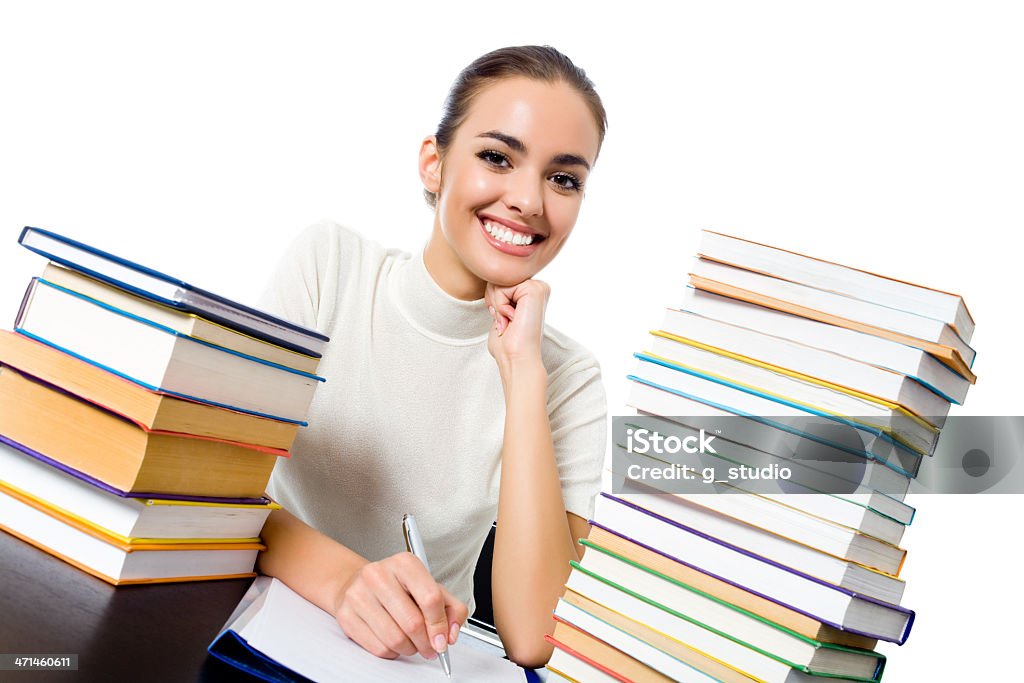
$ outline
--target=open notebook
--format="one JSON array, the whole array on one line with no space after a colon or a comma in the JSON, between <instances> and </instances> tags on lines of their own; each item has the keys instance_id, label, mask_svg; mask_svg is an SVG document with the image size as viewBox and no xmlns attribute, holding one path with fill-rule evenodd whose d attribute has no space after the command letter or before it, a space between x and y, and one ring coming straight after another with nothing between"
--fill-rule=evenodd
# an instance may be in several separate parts
<instances>
[{"instance_id":1,"label":"open notebook","mask_svg":"<svg viewBox=\"0 0 1024 683\"><path fill-rule=\"evenodd\" d=\"M463 637L451 649L452 679L446 678L437 660L429 661L417 656L386 660L371 655L345 636L333 617L307 601L276 579L259 576L208 650L212 655L267 681L323 681L356 680L367 683L451 681L478 681L520 683L525 680L524 669L466 643Z\"/></svg>"}]
</instances>

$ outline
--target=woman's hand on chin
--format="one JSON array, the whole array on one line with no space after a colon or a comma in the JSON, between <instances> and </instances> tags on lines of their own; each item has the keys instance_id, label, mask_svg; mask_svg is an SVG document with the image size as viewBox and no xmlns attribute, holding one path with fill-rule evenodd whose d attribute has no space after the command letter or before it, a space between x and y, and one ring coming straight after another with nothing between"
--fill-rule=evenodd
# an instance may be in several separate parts
<instances>
[{"instance_id":1,"label":"woman's hand on chin","mask_svg":"<svg viewBox=\"0 0 1024 683\"><path fill-rule=\"evenodd\" d=\"M541 344L546 306L550 295L550 286L545 282L533 278L516 285L504 287L488 283L484 295L495 323L491 330L488 341L488 350L495 359L504 380L516 367L525 365L537 367L541 366Z\"/></svg>"}]
</instances>

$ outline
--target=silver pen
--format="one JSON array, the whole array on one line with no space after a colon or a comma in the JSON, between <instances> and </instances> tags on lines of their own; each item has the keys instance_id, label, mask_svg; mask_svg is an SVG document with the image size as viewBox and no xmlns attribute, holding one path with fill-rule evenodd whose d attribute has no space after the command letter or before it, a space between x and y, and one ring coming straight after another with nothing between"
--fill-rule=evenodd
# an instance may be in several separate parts
<instances>
[{"instance_id":1,"label":"silver pen","mask_svg":"<svg viewBox=\"0 0 1024 683\"><path fill-rule=\"evenodd\" d=\"M414 518L412 515L407 513L403 517L403 532L405 539L407 550L415 555L422 563L429 573L430 567L427 559L424 545ZM451 667L449 655L446 647L445 651L438 653L438 658L447 677L451 678Z\"/></svg>"}]
</instances>

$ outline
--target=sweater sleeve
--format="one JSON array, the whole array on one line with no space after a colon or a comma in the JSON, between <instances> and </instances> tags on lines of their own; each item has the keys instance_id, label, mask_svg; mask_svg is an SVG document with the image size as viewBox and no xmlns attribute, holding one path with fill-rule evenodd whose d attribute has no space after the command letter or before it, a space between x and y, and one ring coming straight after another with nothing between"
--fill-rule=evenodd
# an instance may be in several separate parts
<instances>
[{"instance_id":1,"label":"sweater sleeve","mask_svg":"<svg viewBox=\"0 0 1024 683\"><path fill-rule=\"evenodd\" d=\"M547 397L549 418L565 509L585 519L590 519L593 513L595 495L599 492L607 442L607 402L598 361L585 351L582 356L564 366L550 376Z\"/></svg>"},{"instance_id":2,"label":"sweater sleeve","mask_svg":"<svg viewBox=\"0 0 1024 683\"><path fill-rule=\"evenodd\" d=\"M271 275L260 301L260 308L296 324L328 334L339 312L340 294L346 290L347 280L356 277L362 259L363 241L356 233L336 224L322 222L310 226L300 233L285 251L279 263Z\"/></svg>"}]
</instances>

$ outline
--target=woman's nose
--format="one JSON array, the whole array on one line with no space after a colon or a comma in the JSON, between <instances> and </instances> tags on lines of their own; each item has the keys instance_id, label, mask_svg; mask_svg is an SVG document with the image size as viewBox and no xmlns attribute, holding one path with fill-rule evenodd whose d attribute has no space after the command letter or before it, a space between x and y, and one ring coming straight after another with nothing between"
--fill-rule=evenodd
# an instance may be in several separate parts
<instances>
[{"instance_id":1,"label":"woman's nose","mask_svg":"<svg viewBox=\"0 0 1024 683\"><path fill-rule=\"evenodd\" d=\"M535 217L543 214L543 187L541 182L531 179L530 175L525 173L514 173L507 176L508 182L504 198L504 202L507 208L518 213L523 216Z\"/></svg>"}]
</instances>

